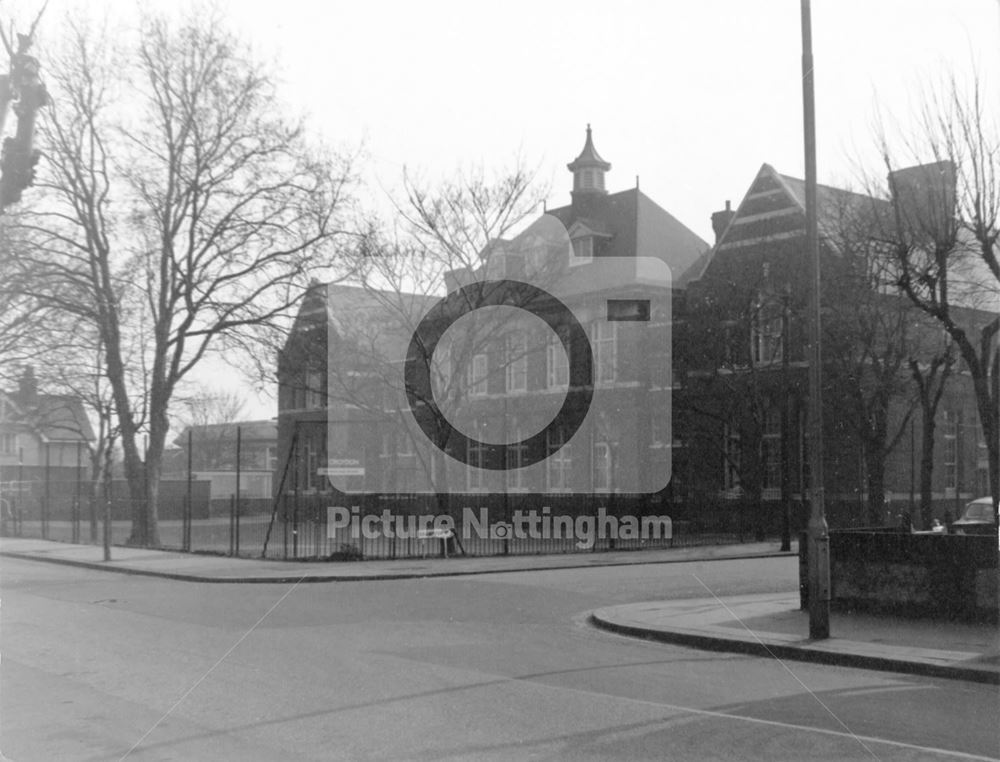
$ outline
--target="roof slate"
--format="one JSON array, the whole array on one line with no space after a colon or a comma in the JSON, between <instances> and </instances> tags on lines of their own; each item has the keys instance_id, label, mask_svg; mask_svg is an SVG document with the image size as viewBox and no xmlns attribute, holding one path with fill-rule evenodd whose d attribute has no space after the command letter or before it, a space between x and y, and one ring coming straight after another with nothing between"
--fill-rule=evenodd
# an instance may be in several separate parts
<instances>
[{"instance_id":1,"label":"roof slate","mask_svg":"<svg viewBox=\"0 0 1000 762\"><path fill-rule=\"evenodd\" d=\"M18 400L18 394L7 394L7 398L13 403L18 412L19 416L15 422L32 428L44 439L51 441L76 442L90 442L96 438L90 421L79 398L69 395L38 394L33 405L27 406Z\"/></svg>"},{"instance_id":2,"label":"roof slate","mask_svg":"<svg viewBox=\"0 0 1000 762\"><path fill-rule=\"evenodd\" d=\"M573 204L547 211L569 229L577 222L587 225L598 224L609 237L603 247L602 256L617 257L650 256L662 260L671 268L675 284L683 281L688 271L710 248L709 244L675 218L637 188L633 188L613 194L595 194L577 199Z\"/></svg>"}]
</instances>

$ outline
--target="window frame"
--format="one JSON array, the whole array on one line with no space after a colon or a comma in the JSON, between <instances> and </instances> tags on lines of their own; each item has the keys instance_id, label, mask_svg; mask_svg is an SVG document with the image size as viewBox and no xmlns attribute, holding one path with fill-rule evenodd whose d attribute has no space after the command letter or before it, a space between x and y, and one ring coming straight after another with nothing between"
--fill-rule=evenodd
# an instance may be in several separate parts
<instances>
[{"instance_id":1,"label":"window frame","mask_svg":"<svg viewBox=\"0 0 1000 762\"><path fill-rule=\"evenodd\" d=\"M764 364L780 362L784 356L784 324L783 305L772 300L759 300L755 306L750 332L750 353L751 361L755 364Z\"/></svg>"},{"instance_id":2,"label":"window frame","mask_svg":"<svg viewBox=\"0 0 1000 762\"><path fill-rule=\"evenodd\" d=\"M592 487L595 493L607 493L613 491L612 476L613 455L611 443L604 441L597 441L593 443L592 454L592 467L591 469ZM601 458L602 467L598 470L598 453L599 449L603 449L603 455ZM601 475L604 482L603 486L599 484L598 475Z\"/></svg>"},{"instance_id":3,"label":"window frame","mask_svg":"<svg viewBox=\"0 0 1000 762\"><path fill-rule=\"evenodd\" d=\"M616 382L617 378L618 334L616 322L610 322L606 320L597 320L592 325L592 342L594 362L594 376L595 384L612 384ZM610 377L605 375L605 368L610 368ZM610 336L602 335L605 331L610 331ZM610 346L610 360L606 361Z\"/></svg>"},{"instance_id":4,"label":"window frame","mask_svg":"<svg viewBox=\"0 0 1000 762\"><path fill-rule=\"evenodd\" d=\"M586 235L574 238L571 242L571 249L570 266L577 266L592 263L594 256L594 235ZM580 252L583 248L583 253Z\"/></svg>"},{"instance_id":5,"label":"window frame","mask_svg":"<svg viewBox=\"0 0 1000 762\"><path fill-rule=\"evenodd\" d=\"M742 438L740 432L728 423L723 425L723 489L728 492L741 488L742 446Z\"/></svg>"},{"instance_id":6,"label":"window frame","mask_svg":"<svg viewBox=\"0 0 1000 762\"><path fill-rule=\"evenodd\" d=\"M489 392L489 358L487 353L476 353L472 357L467 369L466 378L468 393L469 398L473 398L486 397ZM481 375L477 368L481 360L482 370Z\"/></svg>"},{"instance_id":7,"label":"window frame","mask_svg":"<svg viewBox=\"0 0 1000 762\"><path fill-rule=\"evenodd\" d=\"M565 433L562 429L554 429L548 431L546 438L546 449L547 453L546 466L546 488L548 492L568 493L572 491L570 484L572 472L572 445L566 440ZM554 475L558 475L559 479L553 479Z\"/></svg>"},{"instance_id":8,"label":"window frame","mask_svg":"<svg viewBox=\"0 0 1000 762\"><path fill-rule=\"evenodd\" d=\"M570 376L569 355L564 346L560 336L554 332L550 335L546 350L546 388L550 390L563 390L568 389ZM560 382L559 377L564 370L565 380Z\"/></svg>"},{"instance_id":9,"label":"window frame","mask_svg":"<svg viewBox=\"0 0 1000 762\"><path fill-rule=\"evenodd\" d=\"M505 373L505 389L511 393L527 393L528 371L527 355L528 349L527 338L522 331L518 331L508 336L505 345L506 362ZM519 383L515 384L516 379Z\"/></svg>"}]
</instances>

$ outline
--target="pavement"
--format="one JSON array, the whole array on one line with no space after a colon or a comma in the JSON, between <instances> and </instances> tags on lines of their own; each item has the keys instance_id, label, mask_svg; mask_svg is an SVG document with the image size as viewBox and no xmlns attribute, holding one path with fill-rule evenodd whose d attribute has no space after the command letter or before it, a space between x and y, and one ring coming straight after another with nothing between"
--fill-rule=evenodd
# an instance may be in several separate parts
<instances>
[{"instance_id":1,"label":"pavement","mask_svg":"<svg viewBox=\"0 0 1000 762\"><path fill-rule=\"evenodd\" d=\"M744 653L776 658L1000 684L1000 632L997 625L923 620L850 612L832 612L829 639L809 640L808 612L800 610L798 592L717 597L706 587L707 597L625 604L598 609L589 616L593 625L619 634L709 650ZM781 553L776 542L634 551L527 556L467 557L341 562L296 562L193 554L114 546L111 561L104 561L101 547L32 539L0 537L0 556L61 564L113 572L205 583L288 583L410 579L485 574L795 556L795 551Z\"/></svg>"},{"instance_id":2,"label":"pavement","mask_svg":"<svg viewBox=\"0 0 1000 762\"><path fill-rule=\"evenodd\" d=\"M3 537L0 541L0 555L136 575L154 576L192 582L211 583L290 583L409 579L514 572L687 562L707 560L797 556L797 551L781 552L778 542L768 542L632 551L499 556L350 561L290 561L177 552L113 546L110 561L104 561L102 547L34 539Z\"/></svg>"},{"instance_id":3,"label":"pavement","mask_svg":"<svg viewBox=\"0 0 1000 762\"><path fill-rule=\"evenodd\" d=\"M1000 684L1000 631L995 624L947 622L854 612L831 611L829 639L809 640L809 612L800 609L798 592L658 601L606 607L592 612L590 621L598 627L625 635L705 649L752 654L766 657Z\"/></svg>"}]
</instances>

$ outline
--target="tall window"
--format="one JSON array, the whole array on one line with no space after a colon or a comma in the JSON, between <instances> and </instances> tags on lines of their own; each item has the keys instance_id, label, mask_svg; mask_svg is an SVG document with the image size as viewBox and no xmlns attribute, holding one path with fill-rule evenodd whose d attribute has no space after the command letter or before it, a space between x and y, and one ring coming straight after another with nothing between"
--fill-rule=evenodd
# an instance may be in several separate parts
<instances>
[{"instance_id":1,"label":"tall window","mask_svg":"<svg viewBox=\"0 0 1000 762\"><path fill-rule=\"evenodd\" d=\"M321 478L318 473L319 463L319 449L313 441L307 440L303 447L302 456L302 462L304 470L302 488L306 491L312 491L317 489L321 483Z\"/></svg>"},{"instance_id":2,"label":"tall window","mask_svg":"<svg viewBox=\"0 0 1000 762\"><path fill-rule=\"evenodd\" d=\"M469 491L481 491L484 487L484 476L483 467L485 463L486 447L478 438L469 438L467 445L467 462L469 466L466 470L467 478L467 487ZM473 430L479 432L480 428L478 421L473 421Z\"/></svg>"},{"instance_id":3,"label":"tall window","mask_svg":"<svg viewBox=\"0 0 1000 762\"><path fill-rule=\"evenodd\" d=\"M977 446L976 453L976 494L985 495L989 494L988 477L988 453L985 436L984 429L981 423L977 421L976 430L976 440Z\"/></svg>"},{"instance_id":4,"label":"tall window","mask_svg":"<svg viewBox=\"0 0 1000 762\"><path fill-rule=\"evenodd\" d=\"M449 393L449 386L451 382L451 345L439 344L436 348L432 357L433 377L432 389L435 393L443 396Z\"/></svg>"},{"instance_id":5,"label":"tall window","mask_svg":"<svg viewBox=\"0 0 1000 762\"><path fill-rule=\"evenodd\" d=\"M593 489L596 491L609 491L612 486L612 454L610 444L606 442L595 442L593 449L593 458L592 469Z\"/></svg>"},{"instance_id":6,"label":"tall window","mask_svg":"<svg viewBox=\"0 0 1000 762\"><path fill-rule=\"evenodd\" d=\"M506 457L506 480L508 489L518 491L526 488L523 468L527 455L527 445L522 442L522 431L520 426L514 426L514 443L508 445Z\"/></svg>"},{"instance_id":7,"label":"tall window","mask_svg":"<svg viewBox=\"0 0 1000 762\"><path fill-rule=\"evenodd\" d=\"M573 256L571 260L571 265L584 264L591 262L593 258L593 236L584 236L572 240L572 246Z\"/></svg>"},{"instance_id":8,"label":"tall window","mask_svg":"<svg viewBox=\"0 0 1000 762\"><path fill-rule=\"evenodd\" d=\"M507 343L506 386L508 392L523 392L527 390L527 346L524 334L520 333L509 337Z\"/></svg>"},{"instance_id":9,"label":"tall window","mask_svg":"<svg viewBox=\"0 0 1000 762\"><path fill-rule=\"evenodd\" d=\"M566 443L565 432L560 430L550 430L547 435L547 474L548 490L553 491L570 491L570 481L572 464L571 445Z\"/></svg>"},{"instance_id":10,"label":"tall window","mask_svg":"<svg viewBox=\"0 0 1000 762\"><path fill-rule=\"evenodd\" d=\"M16 453L16 435L12 433L0 433L0 454L12 455Z\"/></svg>"},{"instance_id":11,"label":"tall window","mask_svg":"<svg viewBox=\"0 0 1000 762\"><path fill-rule=\"evenodd\" d=\"M740 434L727 423L723 431L723 449L724 489L733 490L740 486L740 473L742 458L742 454Z\"/></svg>"},{"instance_id":12,"label":"tall window","mask_svg":"<svg viewBox=\"0 0 1000 762\"><path fill-rule=\"evenodd\" d=\"M597 383L609 383L615 381L617 347L616 334L616 322L599 321L594 324L594 353L596 376Z\"/></svg>"},{"instance_id":13,"label":"tall window","mask_svg":"<svg viewBox=\"0 0 1000 762\"><path fill-rule=\"evenodd\" d=\"M773 406L766 409L761 443L762 451L761 455L764 468L763 490L779 490L781 485L781 459L780 454L781 446L781 423L780 408Z\"/></svg>"},{"instance_id":14,"label":"tall window","mask_svg":"<svg viewBox=\"0 0 1000 762\"><path fill-rule=\"evenodd\" d=\"M945 410L944 414L943 427L944 449L943 455L944 467L944 489L953 493L957 487L958 475L958 459L959 455L958 436L960 421L960 412Z\"/></svg>"},{"instance_id":15,"label":"tall window","mask_svg":"<svg viewBox=\"0 0 1000 762\"><path fill-rule=\"evenodd\" d=\"M771 302L758 304L751 327L751 355L753 363L765 363L781 361L783 352L782 327L782 305Z\"/></svg>"},{"instance_id":16,"label":"tall window","mask_svg":"<svg viewBox=\"0 0 1000 762\"><path fill-rule=\"evenodd\" d=\"M323 378L322 373L316 370L311 370L306 372L305 381L305 407L308 409L317 409L325 407L325 397L323 387Z\"/></svg>"},{"instance_id":17,"label":"tall window","mask_svg":"<svg viewBox=\"0 0 1000 762\"><path fill-rule=\"evenodd\" d=\"M559 337L553 333L550 336L547 348L547 386L551 389L563 389L568 387L569 373L569 362L567 353Z\"/></svg>"},{"instance_id":18,"label":"tall window","mask_svg":"<svg viewBox=\"0 0 1000 762\"><path fill-rule=\"evenodd\" d=\"M650 420L650 446L658 448L668 446L672 443L668 441L667 433L669 430L668 422L665 418L659 411L653 411Z\"/></svg>"},{"instance_id":19,"label":"tall window","mask_svg":"<svg viewBox=\"0 0 1000 762\"><path fill-rule=\"evenodd\" d=\"M476 354L472 359L472 363L468 366L467 380L467 384L469 391L469 396L485 396L488 391L488 356L485 354Z\"/></svg>"},{"instance_id":20,"label":"tall window","mask_svg":"<svg viewBox=\"0 0 1000 762\"><path fill-rule=\"evenodd\" d=\"M381 444L379 458L382 477L382 487L385 492L396 492L396 484L395 449L394 445L395 438L393 433L383 433L381 436Z\"/></svg>"},{"instance_id":21,"label":"tall window","mask_svg":"<svg viewBox=\"0 0 1000 762\"><path fill-rule=\"evenodd\" d=\"M526 251L527 271L529 275L538 274L545 270L547 259L547 251L544 245L534 245Z\"/></svg>"}]
</instances>

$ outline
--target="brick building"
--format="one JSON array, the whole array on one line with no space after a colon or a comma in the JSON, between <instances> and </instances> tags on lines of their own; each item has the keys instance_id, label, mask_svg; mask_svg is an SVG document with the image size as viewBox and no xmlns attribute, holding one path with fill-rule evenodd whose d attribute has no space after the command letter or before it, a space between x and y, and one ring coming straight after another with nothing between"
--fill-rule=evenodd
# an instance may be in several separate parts
<instances>
[{"instance_id":1,"label":"brick building","mask_svg":"<svg viewBox=\"0 0 1000 762\"><path fill-rule=\"evenodd\" d=\"M584 147L568 168L573 177L570 204L550 210L513 239L493 241L474 271L453 270L446 278L449 291L482 281L523 278L559 296L591 338L589 377L583 376L571 341L553 316L556 303L536 302L529 307L510 294L504 303L535 314L503 325L504 339L487 349L449 343L436 381L445 385L439 398L462 401L447 417L470 437L453 437L430 451L415 445L422 437L399 434L398 414L407 408L398 397L386 406L384 393L374 394L371 381L381 373L399 371L416 324L440 299L436 296L391 293L344 285L312 287L306 296L291 337L279 359L279 470L292 463L283 489L318 494L331 490L330 481L319 472L327 463L345 488L391 495L447 490L471 495L507 491L507 505L570 500L575 493L610 494L629 492L616 485L638 485L670 467L669 362L670 296L703 259L710 246L635 187L610 194L605 186L610 164L597 153L589 126ZM571 431L529 424L541 412L546 419L560 410L557 402L579 387L587 387L600 408L585 425ZM644 269L641 262L668 264L674 282ZM406 319L386 320L386 300L394 302L391 313ZM495 458L506 458L503 469L486 465ZM368 380L348 394L347 388L360 377ZM645 372L653 366L661 370L654 380ZM488 443L513 444L505 449Z\"/></svg>"},{"instance_id":2,"label":"brick building","mask_svg":"<svg viewBox=\"0 0 1000 762\"><path fill-rule=\"evenodd\" d=\"M785 503L790 504L794 525L803 526L808 475L805 429L808 393L806 352L809 275L805 251L804 181L781 174L765 163L735 211L729 206L712 216L717 240L703 271L689 284L676 311L674 359L680 385L674 404L674 427L679 440L675 456L674 497L703 504L726 502L757 512L758 523L769 528L780 523ZM824 469L829 522L834 526L895 522L918 503L922 422L910 362L925 372L934 358L948 349L941 327L912 307L896 288L892 263L879 232L892 210L889 202L841 189L818 186L823 318ZM986 451L969 376L956 357L937 410L932 491L935 515L955 514L964 503L986 492ZM955 309L956 317L976 333L997 315L988 309Z\"/></svg>"},{"instance_id":3,"label":"brick building","mask_svg":"<svg viewBox=\"0 0 1000 762\"><path fill-rule=\"evenodd\" d=\"M522 343L519 326L498 350L451 352L433 396L445 398L452 382L465 404L447 416L467 436L441 440L452 459L414 445L421 437L398 432L403 392L374 391L385 372L399 376L415 326L440 297L316 284L309 290L279 362L278 491L297 495L336 496L331 480L348 492L372 493L399 506L405 494L450 491L470 496L506 492L505 505L580 504L579 493L610 497L637 510L667 508L674 517L708 526L777 532L787 513L793 528L803 526L808 475L805 430L807 399L804 182L763 165L739 205L713 214L716 242L712 248L636 188L609 194L605 179L611 165L598 154L589 128L583 150L568 167L574 178L569 205L553 209L511 240L493 241L476 272L450 272L448 291L481 279L520 276L540 262L566 277L557 292L586 325L593 354L592 386L604 394L603 428L570 439L551 429L520 448L480 446L472 442L526 442L522 416L573 389L575 363L559 350L558 330L542 343ZM947 348L941 329L899 296L878 228L890 211L887 202L841 189L819 186L824 318L824 465L831 526L895 522L918 503L923 420L914 396L911 360L923 373ZM956 358L936 411L931 492L935 516L956 515L964 502L985 492L987 459L969 378ZM638 270L622 276L616 266L650 256L671 266L671 309L648 317L646 332L629 333L629 323L607 320L608 302L635 303ZM666 463L672 468L672 482L649 498L634 499L628 488ZM668 345L673 359L669 382L655 384L635 370L644 364L655 369ZM967 308L954 313L974 331L995 317L995 311ZM492 457L537 462L533 467L459 468L454 463L486 464ZM394 301L394 320L385 321L385 306ZM434 504L432 493L416 502Z\"/></svg>"}]
</instances>

